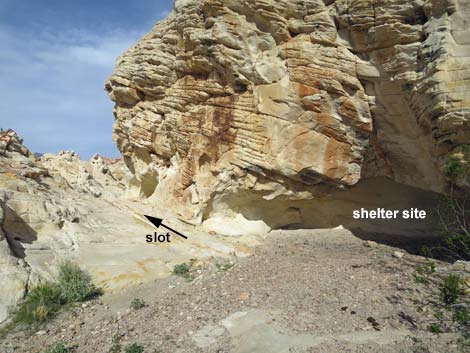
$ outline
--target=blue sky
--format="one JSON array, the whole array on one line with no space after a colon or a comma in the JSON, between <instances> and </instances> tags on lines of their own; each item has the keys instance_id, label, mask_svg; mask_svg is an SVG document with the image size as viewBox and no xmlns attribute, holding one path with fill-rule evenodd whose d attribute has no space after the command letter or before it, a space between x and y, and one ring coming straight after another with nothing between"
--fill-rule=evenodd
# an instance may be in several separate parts
<instances>
[{"instance_id":1,"label":"blue sky","mask_svg":"<svg viewBox=\"0 0 470 353\"><path fill-rule=\"evenodd\" d=\"M0 0L0 128L13 128L24 140L25 145L35 152L57 152L61 150L75 150L85 159L96 153L114 157L120 156L112 140L112 127L114 119L112 112L113 105L103 88L105 80L113 71L115 59L152 28L157 21L167 16L173 5L172 0Z\"/></svg>"}]
</instances>

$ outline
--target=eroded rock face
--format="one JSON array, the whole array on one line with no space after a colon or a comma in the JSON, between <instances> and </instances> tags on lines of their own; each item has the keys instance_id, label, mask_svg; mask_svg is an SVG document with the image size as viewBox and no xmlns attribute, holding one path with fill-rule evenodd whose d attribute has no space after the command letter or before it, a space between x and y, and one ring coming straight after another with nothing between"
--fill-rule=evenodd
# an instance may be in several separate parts
<instances>
[{"instance_id":1,"label":"eroded rock face","mask_svg":"<svg viewBox=\"0 0 470 353\"><path fill-rule=\"evenodd\" d=\"M248 221L253 232L290 224L308 224L311 218L303 205L310 200L350 199L348 190L372 178L387 177L399 183L425 190L441 192L445 189L445 164L450 156L458 154L460 146L469 142L469 80L470 30L465 21L470 14L470 4L463 0L393 1L299 0L176 0L173 13L118 59L115 72L105 86L115 103L115 139L133 176L129 191L132 196L152 197L160 205L175 212L181 218L192 223L219 224L221 219L233 219L239 226ZM423 196L415 189L400 189L405 203ZM368 204L388 205L372 188ZM244 211L257 207L265 209L255 213Z\"/></svg>"},{"instance_id":2,"label":"eroded rock face","mask_svg":"<svg viewBox=\"0 0 470 353\"><path fill-rule=\"evenodd\" d=\"M106 163L101 157L95 156L91 162L84 162L73 152L62 152L58 155L47 154L38 159L24 146L21 138L12 130L0 130L0 284L0 323L5 320L16 303L23 298L28 289L34 287L39 281L51 279L53 266L64 259L71 259L77 256L81 241L85 241L97 216L93 217L93 207L94 199L100 197L102 193L108 193L108 200L121 194L124 189L123 177L118 173L125 168L118 161Z\"/></svg>"},{"instance_id":3,"label":"eroded rock face","mask_svg":"<svg viewBox=\"0 0 470 353\"><path fill-rule=\"evenodd\" d=\"M235 244L192 231L190 232L182 225L176 226L166 214L154 211L152 206L141 201L135 202L124 199L126 181L128 172L121 159L114 160L96 155L89 161L82 161L75 152L61 152L57 154L46 154L38 158L27 149L13 130L0 131L0 325L28 291L42 281L51 281L55 279L57 265L64 260L71 260L90 272L95 283L105 291L117 290L155 279L169 276L174 265L197 258L202 260L209 257L230 257L233 252L240 256L248 252L246 245ZM144 213L165 217L165 222L191 236L187 242L172 239L171 247L145 243L145 235L154 233L155 227L144 220Z\"/></svg>"}]
</instances>

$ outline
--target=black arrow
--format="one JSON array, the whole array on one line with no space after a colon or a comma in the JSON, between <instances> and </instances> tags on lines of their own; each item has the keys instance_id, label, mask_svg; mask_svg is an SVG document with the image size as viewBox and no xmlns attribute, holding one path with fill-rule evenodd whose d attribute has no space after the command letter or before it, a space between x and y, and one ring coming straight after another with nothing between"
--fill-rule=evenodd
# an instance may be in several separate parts
<instances>
[{"instance_id":1,"label":"black arrow","mask_svg":"<svg viewBox=\"0 0 470 353\"><path fill-rule=\"evenodd\" d=\"M184 238L184 239L188 239L188 237L171 228L167 226L162 223L163 220L158 218L146 215L144 215L150 222L158 228L161 226L174 233Z\"/></svg>"}]
</instances>

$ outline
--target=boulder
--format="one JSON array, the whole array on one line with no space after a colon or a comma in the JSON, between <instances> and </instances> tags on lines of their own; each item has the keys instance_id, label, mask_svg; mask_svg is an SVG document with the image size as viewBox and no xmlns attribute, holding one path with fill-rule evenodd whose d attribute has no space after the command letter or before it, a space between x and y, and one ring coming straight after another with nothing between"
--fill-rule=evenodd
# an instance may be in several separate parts
<instances>
[{"instance_id":1,"label":"boulder","mask_svg":"<svg viewBox=\"0 0 470 353\"><path fill-rule=\"evenodd\" d=\"M402 195L397 207L426 203L433 192L446 192L446 164L450 158L456 158L464 145L470 142L468 86L470 75L468 68L470 48L465 38L470 34L465 19L470 12L466 1L346 0L327 1L315 0L187 0L176 2L172 13L118 59L115 71L104 86L115 103L114 138L132 175L128 191L128 197L149 199L157 205L170 210L184 221L228 234L263 233L270 229L289 226L350 226L350 202L365 200L372 206L387 206L397 201L391 190ZM401 228L413 232L422 225L409 223ZM335 205L327 215L328 223L324 219L324 204Z\"/></svg>"}]
</instances>

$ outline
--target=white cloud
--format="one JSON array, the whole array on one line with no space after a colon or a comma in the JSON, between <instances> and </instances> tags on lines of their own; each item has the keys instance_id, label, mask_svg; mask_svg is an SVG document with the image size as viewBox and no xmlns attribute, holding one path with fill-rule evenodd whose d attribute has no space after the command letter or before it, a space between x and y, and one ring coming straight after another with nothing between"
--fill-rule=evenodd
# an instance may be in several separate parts
<instances>
[{"instance_id":1,"label":"white cloud","mask_svg":"<svg viewBox=\"0 0 470 353\"><path fill-rule=\"evenodd\" d=\"M42 152L57 151L66 147L76 150L86 157L96 152L118 155L111 140L113 122L112 105L103 89L104 82L113 71L115 59L140 38L143 33L118 31L111 31L101 34L75 30L62 33L52 33L44 31L39 33L27 33L15 32L4 26L0 26L0 40L2 47L0 54L0 127L16 129L25 139L25 144L35 151Z\"/></svg>"}]
</instances>

